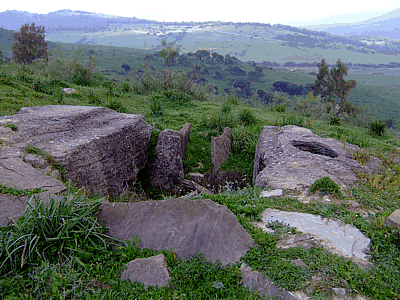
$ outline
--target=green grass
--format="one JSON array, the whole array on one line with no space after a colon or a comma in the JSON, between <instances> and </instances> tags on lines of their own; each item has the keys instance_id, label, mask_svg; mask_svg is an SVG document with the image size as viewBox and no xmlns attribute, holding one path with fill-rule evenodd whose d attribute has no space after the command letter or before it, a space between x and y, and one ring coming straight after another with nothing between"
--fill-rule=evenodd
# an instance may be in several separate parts
<instances>
[{"instance_id":1,"label":"green grass","mask_svg":"<svg viewBox=\"0 0 400 300\"><path fill-rule=\"evenodd\" d=\"M77 78L47 78L30 69L13 64L0 65L0 115L13 115L23 106L70 104L68 105L102 105L131 114L143 114L149 124L156 128L153 138L153 149L158 131L165 128L180 130L185 122L192 123L191 136L183 161L185 174L192 172L211 173L211 136L219 136L227 125L233 129L233 153L221 169L239 171L247 175L248 184L252 182L252 170L256 145L263 126L293 124L306 126L319 136L330 137L359 145L364 152L353 154L361 162L371 155L379 157L383 162L382 168L374 174L357 174L362 180L336 204L303 203L294 198L259 198L260 189L249 186L238 190L226 189L222 194L194 196L192 200L206 198L228 207L259 246L250 250L241 261L267 276L279 286L290 291L309 289L312 299L332 299L331 287L344 287L354 295L358 293L374 299L400 299L400 233L384 225L384 218L400 206L400 168L393 160L399 156L400 139L389 131L376 136L368 127L358 127L343 118L339 125L330 125L331 116L323 113L314 98L302 101L277 94L272 105L263 105L256 101L246 101L233 96L210 96L199 86L193 86L193 92L204 97L200 99L179 90L168 90L133 92L133 83L120 82L103 85L104 79L97 75L89 85L77 85ZM75 200L68 202L63 198L47 207L41 202L32 203L22 217L9 226L0 228L0 260L2 264L0 282L0 299L21 299L115 299L261 299L240 286L240 263L225 267L208 262L200 255L194 255L190 260L182 261L170 251L158 251L138 248L138 240L128 243L109 242L102 228L95 221L96 206L102 199L90 197L71 188L70 193ZM278 249L275 244L283 234L295 234L297 230L278 224L270 224L277 231L273 234L266 234L249 223L260 220L260 213L267 208L308 213L341 220L356 227L372 240L369 255L375 267L368 271L362 270L354 263L321 249L306 250L301 248ZM124 265L135 258L151 257L160 253L165 255L174 288L149 288L146 292L142 284L119 280ZM347 204L346 200L358 201L361 209L377 212L365 219ZM27 146L25 152L41 155L51 163L55 159L32 146ZM70 95L57 93L63 87L75 88L79 93ZM313 112L310 116L296 115L303 107L311 107ZM307 264L304 268L293 265L290 261L299 258Z\"/></svg>"}]
</instances>

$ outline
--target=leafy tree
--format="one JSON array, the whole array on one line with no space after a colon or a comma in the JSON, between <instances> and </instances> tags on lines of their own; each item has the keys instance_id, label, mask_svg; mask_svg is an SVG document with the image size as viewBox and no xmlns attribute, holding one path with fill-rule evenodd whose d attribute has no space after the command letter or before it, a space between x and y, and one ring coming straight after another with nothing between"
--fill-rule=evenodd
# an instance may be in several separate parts
<instances>
[{"instance_id":1,"label":"leafy tree","mask_svg":"<svg viewBox=\"0 0 400 300\"><path fill-rule=\"evenodd\" d=\"M26 64L31 64L33 60L40 58L44 58L48 61L48 55L47 51L48 47L48 43L44 41L45 37L45 31L44 26L35 26L35 23L30 24L25 24L21 27L19 32L17 32L13 35L16 41L16 42L12 44L13 58L16 62L20 62Z\"/></svg>"},{"instance_id":2,"label":"leafy tree","mask_svg":"<svg viewBox=\"0 0 400 300\"><path fill-rule=\"evenodd\" d=\"M195 56L200 60L201 63L202 59L206 59L206 58L210 57L210 52L206 50L198 50L195 52Z\"/></svg>"},{"instance_id":3,"label":"leafy tree","mask_svg":"<svg viewBox=\"0 0 400 300\"><path fill-rule=\"evenodd\" d=\"M123 63L121 67L125 69L127 73L130 69L131 71L131 66L129 64Z\"/></svg>"},{"instance_id":4,"label":"leafy tree","mask_svg":"<svg viewBox=\"0 0 400 300\"><path fill-rule=\"evenodd\" d=\"M0 64L4 63L3 62L3 54L1 50L0 51Z\"/></svg>"},{"instance_id":5,"label":"leafy tree","mask_svg":"<svg viewBox=\"0 0 400 300\"><path fill-rule=\"evenodd\" d=\"M348 75L347 68L338 58L337 66L333 68L329 72L329 68L326 64L325 59L323 59L319 65L318 63L319 71L315 84L311 85L313 90L324 98L326 102L337 103L336 108L336 116L340 113L346 101L348 95L351 89L357 87L357 82L353 80L346 81L343 77Z\"/></svg>"},{"instance_id":6,"label":"leafy tree","mask_svg":"<svg viewBox=\"0 0 400 300\"><path fill-rule=\"evenodd\" d=\"M176 47L175 46L176 41L168 43L167 45L167 39L163 39L161 42L163 48L160 53L160 56L164 58L165 61L168 66L172 66L173 60L175 56L179 53L179 49Z\"/></svg>"}]
</instances>

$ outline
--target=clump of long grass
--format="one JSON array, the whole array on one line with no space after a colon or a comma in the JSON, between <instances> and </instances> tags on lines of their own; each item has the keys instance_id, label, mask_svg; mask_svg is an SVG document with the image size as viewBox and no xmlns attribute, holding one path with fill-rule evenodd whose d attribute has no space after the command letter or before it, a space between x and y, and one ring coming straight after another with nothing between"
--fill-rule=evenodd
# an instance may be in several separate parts
<instances>
[{"instance_id":1,"label":"clump of long grass","mask_svg":"<svg viewBox=\"0 0 400 300\"><path fill-rule=\"evenodd\" d=\"M92 201L86 201L82 191L72 195L70 194L64 195L58 199L50 198L48 205L40 198L32 197L28 203L25 212L16 220L11 219L11 225L1 228L0 235L0 269L2 275L12 272L16 272L45 260L52 262L58 260L62 256L70 256L75 252L82 252L82 245L86 243L90 244L96 251L105 251L108 244L105 239L109 238L114 239L105 234L105 227L99 224L95 215L98 210L98 206L104 199L100 198Z\"/></svg>"}]
</instances>

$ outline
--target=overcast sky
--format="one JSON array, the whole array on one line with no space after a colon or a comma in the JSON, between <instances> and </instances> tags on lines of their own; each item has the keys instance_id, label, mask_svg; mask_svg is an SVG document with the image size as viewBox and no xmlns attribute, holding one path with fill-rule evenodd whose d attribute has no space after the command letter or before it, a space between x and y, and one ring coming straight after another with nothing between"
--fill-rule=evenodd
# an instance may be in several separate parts
<instances>
[{"instance_id":1,"label":"overcast sky","mask_svg":"<svg viewBox=\"0 0 400 300\"><path fill-rule=\"evenodd\" d=\"M333 15L338 22L357 22L380 15L400 7L400 0L336 0L332 1L310 0L294 0L266 1L254 0L242 1L242 5L235 1L201 0L168 0L135 1L115 0L109 2L73 0L65 1L43 0L24 0L8 1L2 1L0 12L8 10L18 10L44 14L63 9L80 10L129 17L135 17L161 21L212 21L255 22L275 24L277 23L298 25L309 23L314 20L323 19ZM359 14L350 17L354 12Z\"/></svg>"}]
</instances>

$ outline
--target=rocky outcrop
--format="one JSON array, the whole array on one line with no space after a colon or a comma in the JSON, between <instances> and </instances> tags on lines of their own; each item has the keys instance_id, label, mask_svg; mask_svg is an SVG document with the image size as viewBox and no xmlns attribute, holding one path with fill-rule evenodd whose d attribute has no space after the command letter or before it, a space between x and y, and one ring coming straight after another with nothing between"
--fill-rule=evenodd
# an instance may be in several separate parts
<instances>
[{"instance_id":1,"label":"rocky outcrop","mask_svg":"<svg viewBox=\"0 0 400 300\"><path fill-rule=\"evenodd\" d=\"M233 130L228 127L227 126L224 130L223 134L219 137L211 137L211 159L214 166L214 170L215 170L219 169L226 160L228 160L229 156L231 152L232 142L232 131Z\"/></svg>"},{"instance_id":2,"label":"rocky outcrop","mask_svg":"<svg viewBox=\"0 0 400 300\"><path fill-rule=\"evenodd\" d=\"M158 140L155 151L155 156L146 168L145 174L143 178L147 185L152 187L158 188L162 191L177 194L179 193L178 189L182 184L184 177L182 157L182 145L180 133L174 130L166 129L161 131L158 137Z\"/></svg>"},{"instance_id":3,"label":"rocky outcrop","mask_svg":"<svg viewBox=\"0 0 400 300\"><path fill-rule=\"evenodd\" d=\"M14 147L20 149L30 145L39 149L53 157L55 161L63 166L65 170L64 179L69 179L80 187L84 186L89 191L102 195L110 195L121 194L125 188L135 182L137 174L146 165L152 127L148 125L142 115L133 115L118 113L110 109L102 107L70 106L66 105L60 106L52 105L50 106L29 107L21 108L18 114L0 118L0 123L11 123L17 126L19 136L14 137L7 142Z\"/></svg>"},{"instance_id":4,"label":"rocky outcrop","mask_svg":"<svg viewBox=\"0 0 400 300\"><path fill-rule=\"evenodd\" d=\"M126 264L127 269L122 272L121 277L122 280L126 280L129 279L132 284L136 281L143 284L146 291L148 286L153 286L164 287L168 285L170 277L169 276L167 262L165 257L163 254L159 254L159 255L147 258L142 258L136 259Z\"/></svg>"},{"instance_id":5,"label":"rocky outcrop","mask_svg":"<svg viewBox=\"0 0 400 300\"><path fill-rule=\"evenodd\" d=\"M179 256L184 259L188 259L192 255L199 252L204 253L205 257L215 263L219 259L223 265L239 262L240 258L255 244L252 238L238 222L234 214L226 207L209 200L195 200L171 199L160 201L150 201L134 203L111 203L105 202L100 205L101 210L98 215L99 223L105 220L109 230L108 234L122 240L129 240L133 235L137 235L141 240L140 247L160 250L170 248Z\"/></svg>"},{"instance_id":6,"label":"rocky outcrop","mask_svg":"<svg viewBox=\"0 0 400 300\"><path fill-rule=\"evenodd\" d=\"M274 189L284 189L291 190L298 189L303 190L307 188L318 179L322 177L329 177L338 184L341 188L345 189L355 183L358 179L355 173L360 172L369 173L378 168L380 162L378 158L371 157L369 162L365 165L360 164L353 158L352 153L356 153L360 149L358 146L349 144L344 145L343 142L328 138L322 138L314 135L310 129L289 125L281 128L274 126L264 126L257 145L253 173L254 185L270 187Z\"/></svg>"}]
</instances>

